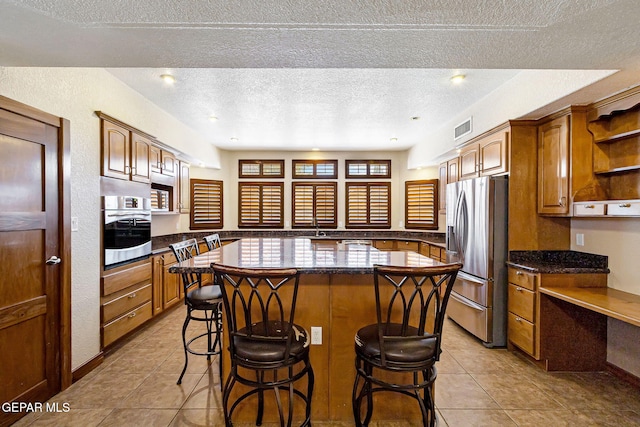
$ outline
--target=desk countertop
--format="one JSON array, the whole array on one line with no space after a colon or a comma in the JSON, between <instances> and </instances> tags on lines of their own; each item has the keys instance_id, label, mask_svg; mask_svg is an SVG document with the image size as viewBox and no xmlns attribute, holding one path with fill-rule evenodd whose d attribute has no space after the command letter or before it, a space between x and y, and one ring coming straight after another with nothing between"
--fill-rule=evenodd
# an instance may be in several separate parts
<instances>
[{"instance_id":1,"label":"desk countertop","mask_svg":"<svg viewBox=\"0 0 640 427\"><path fill-rule=\"evenodd\" d=\"M442 265L442 263L412 251L381 251L370 245L350 245L332 242L323 243L306 238L248 238L239 240L172 266L169 271L175 273L196 271L205 273L211 271L211 264L215 263L244 268L297 268L302 274L362 274L373 273L374 264L401 266L421 267Z\"/></svg>"},{"instance_id":2,"label":"desk countertop","mask_svg":"<svg viewBox=\"0 0 640 427\"><path fill-rule=\"evenodd\" d=\"M543 251L510 251L508 265L512 267L521 268L536 273L559 274L585 274L602 273L607 274L611 271L608 268L608 257L600 255L593 254L575 251Z\"/></svg>"}]
</instances>

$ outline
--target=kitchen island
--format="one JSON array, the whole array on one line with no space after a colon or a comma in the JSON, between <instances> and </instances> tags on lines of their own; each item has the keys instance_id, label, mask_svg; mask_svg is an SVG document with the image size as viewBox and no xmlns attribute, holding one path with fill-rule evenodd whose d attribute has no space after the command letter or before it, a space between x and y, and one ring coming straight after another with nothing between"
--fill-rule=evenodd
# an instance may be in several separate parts
<instances>
[{"instance_id":1,"label":"kitchen island","mask_svg":"<svg viewBox=\"0 0 640 427\"><path fill-rule=\"evenodd\" d=\"M311 361L316 374L312 408L312 421L353 421L351 396L355 372L354 336L357 330L364 325L376 322L373 282L373 268L375 264L420 267L442 265L439 262L412 251L380 251L369 245L347 244L304 238L248 238L234 242L171 267L170 272L197 271L207 275L212 272L211 264L216 263L243 268L297 268L301 274L295 321L309 330L313 326L322 328L322 344L311 346ZM374 420L420 420L420 415L415 401L400 395L383 393L375 396ZM240 416L246 415L249 422L256 415L254 410L237 410ZM230 367L228 352L224 351L225 371Z\"/></svg>"}]
</instances>

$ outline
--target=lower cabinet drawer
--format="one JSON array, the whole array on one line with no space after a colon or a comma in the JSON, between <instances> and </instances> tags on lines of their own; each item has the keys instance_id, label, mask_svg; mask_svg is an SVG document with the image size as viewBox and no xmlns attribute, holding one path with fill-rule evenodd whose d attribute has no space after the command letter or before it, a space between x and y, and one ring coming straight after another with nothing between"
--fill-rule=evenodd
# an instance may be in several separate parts
<instances>
[{"instance_id":1,"label":"lower cabinet drawer","mask_svg":"<svg viewBox=\"0 0 640 427\"><path fill-rule=\"evenodd\" d=\"M383 250L391 250L395 249L395 241L393 240L374 240L373 245L376 249Z\"/></svg>"},{"instance_id":2,"label":"lower cabinet drawer","mask_svg":"<svg viewBox=\"0 0 640 427\"><path fill-rule=\"evenodd\" d=\"M397 249L400 250L407 250L412 251L419 252L419 242L411 241L398 241L397 244Z\"/></svg>"},{"instance_id":3,"label":"lower cabinet drawer","mask_svg":"<svg viewBox=\"0 0 640 427\"><path fill-rule=\"evenodd\" d=\"M106 323L117 317L150 300L152 296L152 286L150 283L130 291L123 295L103 304L102 311L102 319L103 323Z\"/></svg>"},{"instance_id":4,"label":"lower cabinet drawer","mask_svg":"<svg viewBox=\"0 0 640 427\"><path fill-rule=\"evenodd\" d=\"M145 304L127 313L107 324L103 325L103 347L107 346L134 329L144 323L152 317L152 307L151 300Z\"/></svg>"},{"instance_id":5,"label":"lower cabinet drawer","mask_svg":"<svg viewBox=\"0 0 640 427\"><path fill-rule=\"evenodd\" d=\"M535 293L520 286L509 283L508 288L508 304L509 312L515 313L530 322L535 322L535 317L534 313L535 307Z\"/></svg>"},{"instance_id":6,"label":"lower cabinet drawer","mask_svg":"<svg viewBox=\"0 0 640 427\"><path fill-rule=\"evenodd\" d=\"M607 215L612 216L640 216L640 202L636 201L615 201L607 204Z\"/></svg>"},{"instance_id":7,"label":"lower cabinet drawer","mask_svg":"<svg viewBox=\"0 0 640 427\"><path fill-rule=\"evenodd\" d=\"M510 312L508 315L508 337L509 341L529 354L535 357L535 325L525 319Z\"/></svg>"},{"instance_id":8,"label":"lower cabinet drawer","mask_svg":"<svg viewBox=\"0 0 640 427\"><path fill-rule=\"evenodd\" d=\"M430 257L434 259L443 261L444 263L442 249L438 246L432 245L430 248Z\"/></svg>"}]
</instances>

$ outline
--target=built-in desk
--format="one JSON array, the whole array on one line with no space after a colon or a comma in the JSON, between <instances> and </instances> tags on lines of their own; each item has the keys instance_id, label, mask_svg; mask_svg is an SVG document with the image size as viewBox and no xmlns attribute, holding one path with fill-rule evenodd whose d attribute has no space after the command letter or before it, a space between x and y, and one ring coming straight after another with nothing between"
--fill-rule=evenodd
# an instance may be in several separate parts
<instances>
[{"instance_id":1,"label":"built-in desk","mask_svg":"<svg viewBox=\"0 0 640 427\"><path fill-rule=\"evenodd\" d=\"M610 288L559 287L539 287L540 293L559 299L584 308L631 324L636 326L640 326L640 296L626 292Z\"/></svg>"},{"instance_id":2,"label":"built-in desk","mask_svg":"<svg viewBox=\"0 0 640 427\"><path fill-rule=\"evenodd\" d=\"M305 238L248 238L234 242L171 267L170 272L195 271L211 274L211 264L216 263L243 268L297 268L301 273L295 321L309 330L313 326L323 327L322 345L311 345L311 358L315 379L312 408L312 420L317 421L353 421L351 397L355 373L354 335L361 326L376 322L373 271L374 264L417 267L442 265L437 261L412 251L381 251L370 245L345 245L329 241L315 241ZM415 401L400 395L379 394L375 399L375 420L421 420ZM235 412L246 421L254 421L255 409L245 411L240 408ZM228 352L225 352L225 379L230 365Z\"/></svg>"}]
</instances>

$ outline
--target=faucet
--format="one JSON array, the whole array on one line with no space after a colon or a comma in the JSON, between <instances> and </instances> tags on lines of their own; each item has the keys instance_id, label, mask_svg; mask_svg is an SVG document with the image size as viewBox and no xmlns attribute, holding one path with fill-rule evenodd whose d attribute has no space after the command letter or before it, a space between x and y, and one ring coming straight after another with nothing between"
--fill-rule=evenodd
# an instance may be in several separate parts
<instances>
[{"instance_id":1,"label":"faucet","mask_svg":"<svg viewBox=\"0 0 640 427\"><path fill-rule=\"evenodd\" d=\"M324 231L320 231L319 228L319 226L317 218L313 218L313 225L315 226L316 230L315 236L318 237L322 236L326 236L326 234Z\"/></svg>"}]
</instances>

